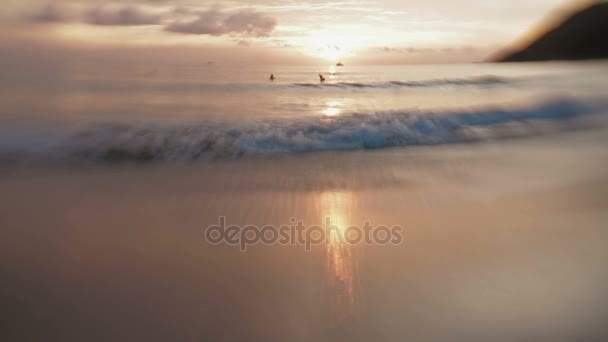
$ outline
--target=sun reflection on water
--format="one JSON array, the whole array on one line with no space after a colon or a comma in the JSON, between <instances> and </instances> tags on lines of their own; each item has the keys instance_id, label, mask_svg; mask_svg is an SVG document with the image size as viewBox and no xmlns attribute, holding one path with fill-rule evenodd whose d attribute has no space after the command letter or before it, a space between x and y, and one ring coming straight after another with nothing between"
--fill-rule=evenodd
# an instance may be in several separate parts
<instances>
[{"instance_id":1,"label":"sun reflection on water","mask_svg":"<svg viewBox=\"0 0 608 342\"><path fill-rule=\"evenodd\" d=\"M345 243L339 235L349 227L352 210L353 197L351 193L329 192L325 192L320 195L320 212L321 218L325 223L329 218L331 225L337 229L331 231L329 237L329 242L326 248L326 262L327 284L333 296L333 304L332 308L334 313L338 319L344 319L351 316L355 313L356 304L356 288L357 270L353 254L355 246Z\"/></svg>"},{"instance_id":2,"label":"sun reflection on water","mask_svg":"<svg viewBox=\"0 0 608 342\"><path fill-rule=\"evenodd\" d=\"M336 116L341 115L344 104L342 101L334 100L329 100L331 101L326 101L325 106L322 111L322 114L326 116Z\"/></svg>"}]
</instances>

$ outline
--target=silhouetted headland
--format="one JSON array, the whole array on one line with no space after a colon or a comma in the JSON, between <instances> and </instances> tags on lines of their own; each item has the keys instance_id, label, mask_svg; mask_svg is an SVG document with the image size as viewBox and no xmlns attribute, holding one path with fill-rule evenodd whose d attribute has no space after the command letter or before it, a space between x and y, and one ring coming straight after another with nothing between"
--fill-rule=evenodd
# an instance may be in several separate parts
<instances>
[{"instance_id":1,"label":"silhouetted headland","mask_svg":"<svg viewBox=\"0 0 608 342\"><path fill-rule=\"evenodd\" d=\"M511 51L496 58L490 58L494 61L505 62L543 61L552 60L583 60L608 58L608 7L608 3L602 2L586 8L572 15L560 24L542 35L528 46L516 52Z\"/></svg>"}]
</instances>

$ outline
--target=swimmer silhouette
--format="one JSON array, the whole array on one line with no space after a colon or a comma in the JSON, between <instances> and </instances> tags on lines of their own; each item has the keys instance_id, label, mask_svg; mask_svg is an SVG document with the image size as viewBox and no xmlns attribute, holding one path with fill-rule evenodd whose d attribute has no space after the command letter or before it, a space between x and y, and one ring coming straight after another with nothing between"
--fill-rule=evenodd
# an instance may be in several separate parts
<instances>
[{"instance_id":1,"label":"swimmer silhouette","mask_svg":"<svg viewBox=\"0 0 608 342\"><path fill-rule=\"evenodd\" d=\"M319 74L320 83L321 82L325 82L326 79L325 78L322 74Z\"/></svg>"},{"instance_id":2,"label":"swimmer silhouette","mask_svg":"<svg viewBox=\"0 0 608 342\"><path fill-rule=\"evenodd\" d=\"M272 81L276 80L275 79L275 78L274 74L271 74L269 79Z\"/></svg>"}]
</instances>

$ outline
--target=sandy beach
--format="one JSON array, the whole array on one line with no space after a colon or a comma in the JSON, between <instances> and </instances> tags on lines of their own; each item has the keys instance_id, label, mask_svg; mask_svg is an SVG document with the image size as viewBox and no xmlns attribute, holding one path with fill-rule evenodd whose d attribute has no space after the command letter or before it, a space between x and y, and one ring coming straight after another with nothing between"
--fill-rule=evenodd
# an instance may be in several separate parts
<instances>
[{"instance_id":1,"label":"sandy beach","mask_svg":"<svg viewBox=\"0 0 608 342\"><path fill-rule=\"evenodd\" d=\"M238 340L291 341L369 341L373 340L452 341L548 341L599 340L608 336L603 318L608 314L608 272L604 264L608 257L608 199L606 130L597 130L483 144L373 151L334 152L222 160L202 163L87 166L78 167L4 168L0 177L0 269L3 282L3 334L9 341L128 341L234 341ZM403 244L395 246L316 246L308 253L302 246L252 245L245 254L233 246L208 244L204 238L205 228L216 223L220 215L233 224L288 224L291 216L316 225L328 216L343 224L401 225L405 230Z\"/></svg>"},{"instance_id":2,"label":"sandy beach","mask_svg":"<svg viewBox=\"0 0 608 342\"><path fill-rule=\"evenodd\" d=\"M479 1L397 0L230 0L7 0L0 11L0 342L608 342L608 36L608 2L604 0Z\"/></svg>"}]
</instances>

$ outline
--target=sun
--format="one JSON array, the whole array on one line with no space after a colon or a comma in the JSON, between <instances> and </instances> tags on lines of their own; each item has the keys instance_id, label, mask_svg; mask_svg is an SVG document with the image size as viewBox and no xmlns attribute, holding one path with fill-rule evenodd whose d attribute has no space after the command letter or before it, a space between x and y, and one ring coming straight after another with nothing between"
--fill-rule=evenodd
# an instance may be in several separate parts
<instances>
[{"instance_id":1,"label":"sun","mask_svg":"<svg viewBox=\"0 0 608 342\"><path fill-rule=\"evenodd\" d=\"M325 59L330 62L337 62L341 60L342 58L342 54L340 46L336 45L328 45L321 48L320 49L320 55Z\"/></svg>"},{"instance_id":2,"label":"sun","mask_svg":"<svg viewBox=\"0 0 608 342\"><path fill-rule=\"evenodd\" d=\"M347 37L335 35L323 35L314 38L312 43L315 47L316 53L317 56L326 60L331 63L336 63L342 61L344 58L352 53L355 47L354 40Z\"/></svg>"}]
</instances>

